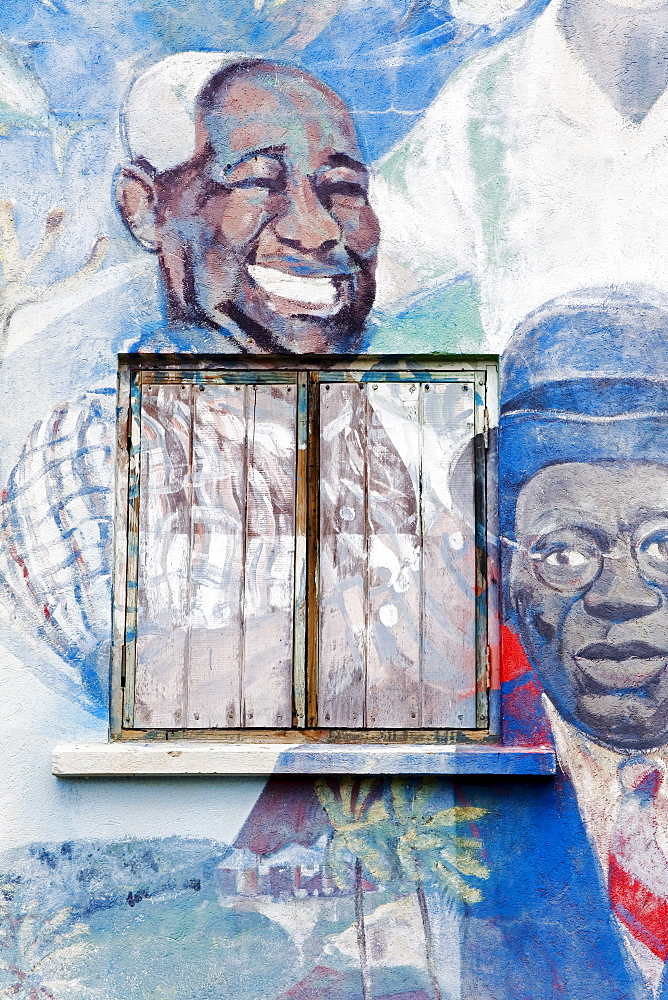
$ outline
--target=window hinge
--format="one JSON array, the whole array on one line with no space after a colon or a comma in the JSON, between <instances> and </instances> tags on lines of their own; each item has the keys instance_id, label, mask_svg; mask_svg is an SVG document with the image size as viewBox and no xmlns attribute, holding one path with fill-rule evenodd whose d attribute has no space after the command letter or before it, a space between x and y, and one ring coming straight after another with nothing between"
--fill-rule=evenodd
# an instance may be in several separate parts
<instances>
[{"instance_id":1,"label":"window hinge","mask_svg":"<svg viewBox=\"0 0 668 1000\"><path fill-rule=\"evenodd\" d=\"M488 691L491 686L491 654L490 647L488 644L486 647L485 664L485 687Z\"/></svg>"},{"instance_id":2,"label":"window hinge","mask_svg":"<svg viewBox=\"0 0 668 1000\"><path fill-rule=\"evenodd\" d=\"M487 407L485 407L483 413L483 430L484 446L486 450L489 448L489 431L490 427L489 418L489 412Z\"/></svg>"}]
</instances>

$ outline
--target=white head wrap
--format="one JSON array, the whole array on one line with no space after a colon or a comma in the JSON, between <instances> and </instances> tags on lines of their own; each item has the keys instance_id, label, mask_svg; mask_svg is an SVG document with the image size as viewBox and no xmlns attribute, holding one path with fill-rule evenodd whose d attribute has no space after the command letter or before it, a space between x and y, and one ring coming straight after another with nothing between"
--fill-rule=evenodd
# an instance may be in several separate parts
<instances>
[{"instance_id":1,"label":"white head wrap","mask_svg":"<svg viewBox=\"0 0 668 1000\"><path fill-rule=\"evenodd\" d=\"M188 161L195 154L195 114L198 96L208 81L220 70L240 62L252 61L258 57L242 53L210 52L195 51L176 54L163 59L140 75L131 87L123 108L121 119L122 134L127 151L133 160L142 158L149 162L159 173L176 167Z\"/></svg>"}]
</instances>

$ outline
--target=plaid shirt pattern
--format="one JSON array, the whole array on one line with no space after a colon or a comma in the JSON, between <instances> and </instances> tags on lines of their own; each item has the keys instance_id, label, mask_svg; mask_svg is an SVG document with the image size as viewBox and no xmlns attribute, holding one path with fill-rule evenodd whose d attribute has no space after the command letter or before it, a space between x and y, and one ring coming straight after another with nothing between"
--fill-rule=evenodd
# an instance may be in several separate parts
<instances>
[{"instance_id":1,"label":"plaid shirt pattern","mask_svg":"<svg viewBox=\"0 0 668 1000\"><path fill-rule=\"evenodd\" d=\"M110 635L114 457L115 447L115 393L102 391L57 406L45 420L36 423L10 476L0 504L0 530L3 545L0 554L0 581L3 597L15 619L38 638L46 640L59 655L80 669L83 686L96 701L106 701L107 678L97 676L95 653Z\"/></svg>"}]
</instances>

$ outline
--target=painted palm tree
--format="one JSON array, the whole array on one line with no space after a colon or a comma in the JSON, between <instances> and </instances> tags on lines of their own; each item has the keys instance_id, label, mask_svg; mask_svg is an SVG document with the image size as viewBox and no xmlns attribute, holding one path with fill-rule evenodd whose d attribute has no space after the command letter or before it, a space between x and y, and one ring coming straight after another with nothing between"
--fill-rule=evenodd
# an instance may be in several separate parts
<instances>
[{"instance_id":1,"label":"painted palm tree","mask_svg":"<svg viewBox=\"0 0 668 1000\"><path fill-rule=\"evenodd\" d=\"M388 850L391 821L383 795L382 781L376 778L356 778L345 776L339 779L319 779L315 785L318 797L326 812L334 831L329 844L329 862L334 880L340 888L348 888L352 877L355 905L355 920L364 1000L372 1000L371 983L367 950L364 911L364 869L380 881L389 882L395 873L392 852ZM351 873L351 855L354 860Z\"/></svg>"},{"instance_id":2,"label":"painted palm tree","mask_svg":"<svg viewBox=\"0 0 668 1000\"><path fill-rule=\"evenodd\" d=\"M489 878L489 871L479 859L484 842L471 831L471 825L486 814L485 809L459 805L439 810L433 805L439 786L437 779L425 778L418 782L396 778L384 780L346 776L338 781L322 779L316 783L316 790L334 830L330 845L330 862L335 880L342 887L349 885L352 854L353 861L356 924L364 1000L372 998L364 918L364 871L382 884L408 884L416 892L423 928L427 966L435 1000L444 1000L437 973L433 935L428 905L427 889L437 887L456 903L474 904L482 898L481 888L471 881ZM468 829L464 837L458 832L464 824Z\"/></svg>"},{"instance_id":3,"label":"painted palm tree","mask_svg":"<svg viewBox=\"0 0 668 1000\"><path fill-rule=\"evenodd\" d=\"M488 810L475 807L457 805L446 809L434 811L433 804L439 785L435 778L423 778L418 784L395 778L388 782L384 796L396 830L396 857L403 876L414 886L419 906L424 933L426 960L435 1000L444 1000L437 974L434 944L426 891L429 886L437 887L450 899L458 903L474 904L482 899L481 889L469 879L483 880L489 877L490 871L479 859L484 844L479 837L471 835L462 836L457 833L463 824L468 826L484 816Z\"/></svg>"}]
</instances>

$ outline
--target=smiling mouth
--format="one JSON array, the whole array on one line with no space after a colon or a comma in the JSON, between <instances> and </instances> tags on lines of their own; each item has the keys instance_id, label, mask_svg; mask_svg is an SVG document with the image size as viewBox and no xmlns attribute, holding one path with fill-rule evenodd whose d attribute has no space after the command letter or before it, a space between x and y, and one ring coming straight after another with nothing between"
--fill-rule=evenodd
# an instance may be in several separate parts
<instances>
[{"instance_id":1,"label":"smiling mouth","mask_svg":"<svg viewBox=\"0 0 668 1000\"><path fill-rule=\"evenodd\" d=\"M341 309L344 303L337 282L330 276L318 276L296 275L263 265L249 265L247 269L252 280L270 299L274 299L279 307L283 305L297 306L312 314L324 316L334 315Z\"/></svg>"}]
</instances>

